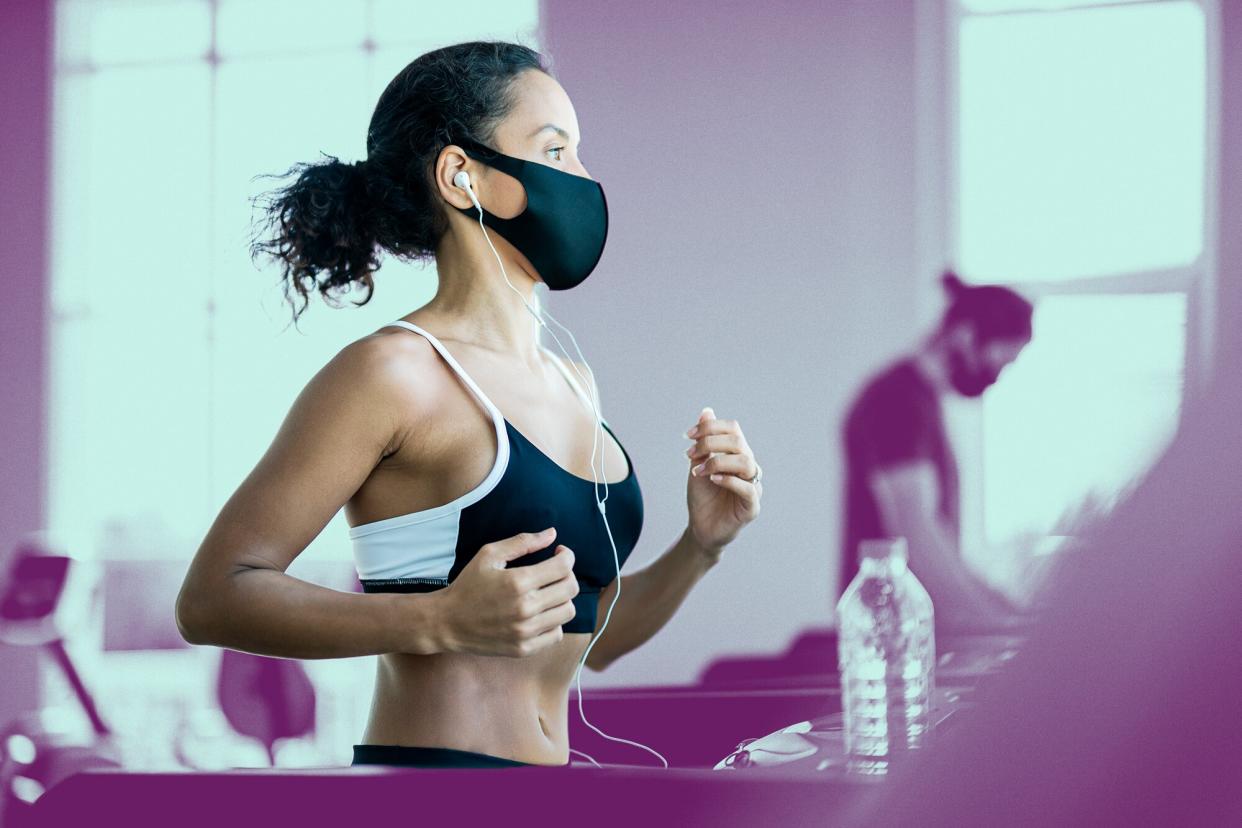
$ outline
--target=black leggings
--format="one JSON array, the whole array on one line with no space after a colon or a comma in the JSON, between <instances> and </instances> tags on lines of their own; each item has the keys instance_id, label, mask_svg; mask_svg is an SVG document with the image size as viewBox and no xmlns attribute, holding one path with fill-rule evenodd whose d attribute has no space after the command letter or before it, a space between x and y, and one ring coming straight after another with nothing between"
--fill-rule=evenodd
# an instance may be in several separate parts
<instances>
[{"instance_id":1,"label":"black leggings","mask_svg":"<svg viewBox=\"0 0 1242 828\"><path fill-rule=\"evenodd\" d=\"M495 768L521 766L533 766L533 764L482 753L441 747L424 747L392 745L354 744L352 765L386 765L420 767L466 768Z\"/></svg>"}]
</instances>

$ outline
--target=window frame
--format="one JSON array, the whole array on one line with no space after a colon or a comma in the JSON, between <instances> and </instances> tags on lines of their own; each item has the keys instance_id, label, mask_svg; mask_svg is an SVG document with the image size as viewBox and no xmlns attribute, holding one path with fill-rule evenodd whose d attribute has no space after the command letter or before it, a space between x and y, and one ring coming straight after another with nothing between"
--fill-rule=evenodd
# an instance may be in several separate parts
<instances>
[{"instance_id":1,"label":"window frame","mask_svg":"<svg viewBox=\"0 0 1242 828\"><path fill-rule=\"evenodd\" d=\"M1213 371L1215 293L1217 288L1218 208L1219 133L1221 90L1220 20L1219 0L1068 0L1051 9L1036 2L1017 3L1010 9L987 12L967 10L962 0L923 0L919 3L917 100L919 105L918 188L918 240L916 304L919 323L929 328L938 323L945 300L934 274L960 260L961 235L960 80L960 30L965 18L1032 13L1059 14L1087 8L1129 7L1179 1L1195 3L1203 13L1205 24L1205 98L1203 202L1203 246L1197 258L1184 266L1146 270L1068 280L995 282L1016 289L1036 303L1049 296L1124 295L1176 292L1185 293L1187 306L1183 401L1205 391ZM962 484L961 546L968 557L982 557L985 546L984 501L987 496L983 470L983 406L946 404L946 420L956 449Z\"/></svg>"}]
</instances>

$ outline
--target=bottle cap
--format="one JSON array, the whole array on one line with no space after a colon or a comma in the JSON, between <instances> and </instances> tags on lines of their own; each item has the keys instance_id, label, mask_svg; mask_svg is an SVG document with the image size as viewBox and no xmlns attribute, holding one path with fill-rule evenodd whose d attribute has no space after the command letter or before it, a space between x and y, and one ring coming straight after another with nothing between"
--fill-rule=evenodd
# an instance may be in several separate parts
<instances>
[{"instance_id":1,"label":"bottle cap","mask_svg":"<svg viewBox=\"0 0 1242 828\"><path fill-rule=\"evenodd\" d=\"M908 559L908 551L905 537L866 539L860 542L859 557L863 559L886 559L892 557L904 559Z\"/></svg>"}]
</instances>

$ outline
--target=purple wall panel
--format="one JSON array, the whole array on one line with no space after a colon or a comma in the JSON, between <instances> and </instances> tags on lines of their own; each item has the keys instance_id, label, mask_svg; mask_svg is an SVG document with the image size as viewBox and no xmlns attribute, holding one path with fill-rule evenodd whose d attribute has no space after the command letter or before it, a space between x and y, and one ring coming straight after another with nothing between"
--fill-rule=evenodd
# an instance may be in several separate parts
<instances>
[{"instance_id":1,"label":"purple wall panel","mask_svg":"<svg viewBox=\"0 0 1242 828\"><path fill-rule=\"evenodd\" d=\"M0 280L4 298L0 305L0 420L3 431L0 447L0 557L10 554L20 535L43 525L45 492L46 369L48 202L50 170L49 128L51 100L52 0L11 0L0 5L0 156L3 160L3 184L0 188L0 236L3 240L4 262ZM36 703L35 652L0 645L0 723Z\"/></svg>"},{"instance_id":2,"label":"purple wall panel","mask_svg":"<svg viewBox=\"0 0 1242 828\"><path fill-rule=\"evenodd\" d=\"M916 281L934 276L916 272L916 103L915 6L914 2L747 3L687 2L579 3L544 0L544 46L578 113L584 165L608 193L612 226L601 266L581 288L549 297L550 310L573 330L600 379L602 407L633 455L648 499L646 523L633 563L640 566L671 543L685 524L685 432L704 405L740 423L766 473L763 511L657 638L592 680L593 685L688 680L721 652L779 651L804 627L827 625L836 588L840 462L836 431L843 407L868 371L916 339Z\"/></svg>"}]
</instances>

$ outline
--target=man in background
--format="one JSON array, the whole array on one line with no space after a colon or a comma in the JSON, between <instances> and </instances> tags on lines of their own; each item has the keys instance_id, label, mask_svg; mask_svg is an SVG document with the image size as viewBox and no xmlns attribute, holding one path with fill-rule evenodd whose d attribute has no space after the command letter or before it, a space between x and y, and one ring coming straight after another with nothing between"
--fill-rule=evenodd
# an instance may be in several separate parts
<instances>
[{"instance_id":1,"label":"man in background","mask_svg":"<svg viewBox=\"0 0 1242 828\"><path fill-rule=\"evenodd\" d=\"M950 301L938 328L915 353L896 361L866 383L847 412L842 432L846 462L845 515L840 590L844 590L858 570L858 548L862 539L904 536L908 543L910 569L928 590L934 604L938 629L973 630L1009 627L1016 619L1017 607L977 576L964 561L959 547L960 515L958 467L944 425L940 399L949 393L971 398L981 397L1032 338L1032 304L1005 286L968 286L950 271L941 277Z\"/></svg>"}]
</instances>

